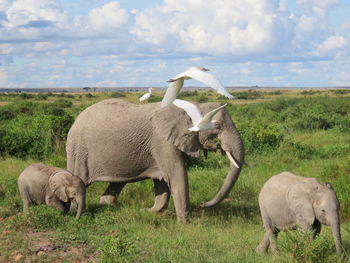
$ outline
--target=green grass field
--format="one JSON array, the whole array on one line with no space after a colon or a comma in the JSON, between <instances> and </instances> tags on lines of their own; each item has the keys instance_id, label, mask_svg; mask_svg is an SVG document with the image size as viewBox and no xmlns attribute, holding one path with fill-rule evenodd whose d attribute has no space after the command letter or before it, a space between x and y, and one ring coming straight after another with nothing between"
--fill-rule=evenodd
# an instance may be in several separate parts
<instances>
[{"instance_id":1,"label":"green grass field","mask_svg":"<svg viewBox=\"0 0 350 263\"><path fill-rule=\"evenodd\" d=\"M346 255L350 251L350 90L330 90L252 91L232 92L238 99L229 101L211 92L183 91L180 98L199 102L214 101L228 102L227 107L243 137L246 149L246 160L250 166L243 169L236 185L227 198L216 207L204 210L199 207L202 202L211 199L220 187L228 169L226 157L211 153L208 158L193 159L189 161L189 173L191 208L190 223L178 224L172 200L168 209L161 214L154 214L143 209L153 205L153 184L151 180L127 184L114 207L99 205L99 198L107 184L95 183L87 189L87 210L77 222L72 214L65 215L44 205L31 207L26 215L21 213L22 207L17 187L17 178L21 171L31 163L39 161L56 166L65 167L64 145L67 132L75 117L86 107L105 98L117 97L136 103L141 93L30 94L24 95L0 94L0 262L196 262L350 262L347 257L340 257L335 254L334 244L330 229L324 225L320 237L312 241L309 233L294 231L281 233L278 242L280 253L276 256L255 254L255 249L264 233L258 207L257 196L263 184L270 176L285 170L308 177L315 177L321 182L332 182L341 204L342 234ZM163 94L157 91L151 101L160 101Z\"/></svg>"}]
</instances>

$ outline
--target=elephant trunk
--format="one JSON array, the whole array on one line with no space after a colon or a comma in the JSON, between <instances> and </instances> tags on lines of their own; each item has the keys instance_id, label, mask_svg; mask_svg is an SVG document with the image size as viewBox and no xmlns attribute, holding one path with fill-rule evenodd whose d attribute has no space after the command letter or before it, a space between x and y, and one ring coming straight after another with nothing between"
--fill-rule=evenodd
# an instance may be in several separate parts
<instances>
[{"instance_id":1,"label":"elephant trunk","mask_svg":"<svg viewBox=\"0 0 350 263\"><path fill-rule=\"evenodd\" d=\"M337 253L340 254L343 252L342 242L341 238L340 227L339 217L337 216L336 220L333 222L331 224L332 233L334 238L336 249Z\"/></svg>"},{"instance_id":2,"label":"elephant trunk","mask_svg":"<svg viewBox=\"0 0 350 263\"><path fill-rule=\"evenodd\" d=\"M202 204L201 207L211 207L217 204L223 200L229 193L238 179L240 172L244 162L244 149L243 142L239 133L233 123L233 128L228 128L221 132L218 136L220 140L222 149L225 151L227 156L230 161L230 169L228 173L220 190L213 199Z\"/></svg>"},{"instance_id":3,"label":"elephant trunk","mask_svg":"<svg viewBox=\"0 0 350 263\"><path fill-rule=\"evenodd\" d=\"M76 219L79 219L82 213L85 209L86 203L85 199L85 195L81 196L77 198L76 197L76 201L78 206L76 217Z\"/></svg>"}]
</instances>

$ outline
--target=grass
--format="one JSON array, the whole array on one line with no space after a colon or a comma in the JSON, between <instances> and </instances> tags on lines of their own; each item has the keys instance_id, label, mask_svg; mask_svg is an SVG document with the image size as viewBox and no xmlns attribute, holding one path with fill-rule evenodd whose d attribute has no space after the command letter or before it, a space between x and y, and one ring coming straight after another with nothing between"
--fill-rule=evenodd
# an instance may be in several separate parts
<instances>
[{"instance_id":1,"label":"grass","mask_svg":"<svg viewBox=\"0 0 350 263\"><path fill-rule=\"evenodd\" d=\"M17 188L17 177L24 168L37 160L33 159L19 159L9 156L0 159L0 262L29 262L132 262L350 262L336 255L330 229L323 226L321 236L312 242L308 234L293 231L281 234L278 241L280 252L277 256L256 254L254 250L262 238L264 231L260 217L257 199L258 192L266 180L272 175L286 170L305 176L316 177L322 182L331 181L341 202L342 231L344 248L349 254L350 244L350 162L349 140L348 132L340 129L341 122L336 122L332 128L311 130L293 126L297 119L290 114L288 122L280 117L297 104L319 105L323 101L322 97L327 96L331 104L349 97L349 93L345 92L320 91L312 94L293 91L262 91L262 95L248 94L250 98L228 101L211 92L188 92L184 94L186 100L200 101L207 95L209 101L220 100L231 103L228 107L240 131L244 132L246 140L254 137L254 143L247 141L247 161L251 168L244 167L239 179L229 196L216 207L204 210L199 207L201 203L210 199L214 196L226 175L228 163L225 157L210 152L208 157L190 161L189 176L191 207L190 223L178 224L172 200L166 211L161 214L154 214L143 209L153 205L153 185L151 179L125 186L115 206L104 206L99 204L99 198L107 183L95 183L87 189L87 210L77 222L71 213L66 215L45 205L31 207L25 215L21 213L21 202ZM143 92L136 93L112 94L92 93L93 97L82 94L74 94L74 98L63 98L73 103L64 110L75 116L85 107L105 98L116 97L136 102ZM53 152L43 162L53 165L65 167L65 152L61 149ZM49 95L46 99L52 102L59 101L62 97ZM0 102L4 98L11 102L21 101L16 97L0 97ZM35 97L20 99L47 104ZM154 100L161 98L161 93L157 93ZM282 99L288 104L278 102Z\"/></svg>"}]
</instances>

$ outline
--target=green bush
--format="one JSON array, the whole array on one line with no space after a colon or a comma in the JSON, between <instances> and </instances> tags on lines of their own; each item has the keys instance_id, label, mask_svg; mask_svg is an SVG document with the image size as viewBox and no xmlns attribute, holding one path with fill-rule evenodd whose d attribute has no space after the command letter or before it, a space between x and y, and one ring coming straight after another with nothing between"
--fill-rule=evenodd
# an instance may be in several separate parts
<instances>
[{"instance_id":1,"label":"green bush","mask_svg":"<svg viewBox=\"0 0 350 263\"><path fill-rule=\"evenodd\" d=\"M32 94L24 93L20 93L19 96L20 99L29 99L34 98L34 95Z\"/></svg>"},{"instance_id":2,"label":"green bush","mask_svg":"<svg viewBox=\"0 0 350 263\"><path fill-rule=\"evenodd\" d=\"M332 90L330 91L336 94L343 95L350 93L350 89L338 89L334 90Z\"/></svg>"},{"instance_id":3,"label":"green bush","mask_svg":"<svg viewBox=\"0 0 350 263\"><path fill-rule=\"evenodd\" d=\"M279 150L286 152L301 160L310 159L311 159L318 154L316 149L313 147L303 143L299 142L289 141L285 141L281 146Z\"/></svg>"},{"instance_id":4,"label":"green bush","mask_svg":"<svg viewBox=\"0 0 350 263\"><path fill-rule=\"evenodd\" d=\"M257 99L264 98L264 96L263 92L256 90L247 90L249 91L235 92L233 93L233 97L234 95L237 99L248 100L253 100Z\"/></svg>"},{"instance_id":5,"label":"green bush","mask_svg":"<svg viewBox=\"0 0 350 263\"><path fill-rule=\"evenodd\" d=\"M112 236L107 237L103 245L100 250L100 254L99 261L101 263L120 263L139 262L138 254L139 254L138 249L133 241L128 240L128 236L110 235Z\"/></svg>"},{"instance_id":6,"label":"green bush","mask_svg":"<svg viewBox=\"0 0 350 263\"><path fill-rule=\"evenodd\" d=\"M200 93L196 90L193 91L189 90L184 90L186 91L181 91L178 96L179 99L190 97L198 96L199 94Z\"/></svg>"},{"instance_id":7,"label":"green bush","mask_svg":"<svg viewBox=\"0 0 350 263\"><path fill-rule=\"evenodd\" d=\"M111 93L110 97L113 98L121 98L126 96L125 93L121 92L115 92Z\"/></svg>"},{"instance_id":8,"label":"green bush","mask_svg":"<svg viewBox=\"0 0 350 263\"><path fill-rule=\"evenodd\" d=\"M284 134L282 130L278 126L274 124L269 125L265 124L252 123L250 126L241 127L240 132L242 136L245 146L246 152L250 153L264 150L268 150L272 149L277 148L284 139Z\"/></svg>"},{"instance_id":9,"label":"green bush","mask_svg":"<svg viewBox=\"0 0 350 263\"><path fill-rule=\"evenodd\" d=\"M36 95L36 99L39 100L47 100L49 96L48 95L48 94L43 93L39 93Z\"/></svg>"},{"instance_id":10,"label":"green bush","mask_svg":"<svg viewBox=\"0 0 350 263\"><path fill-rule=\"evenodd\" d=\"M4 156L8 155L23 158L31 157L37 159L45 159L56 150L62 149L69 129L75 119L63 109L72 106L71 102L60 100L53 103L43 104L28 102L13 103L0 107L0 112L4 113L0 119L0 156Z\"/></svg>"},{"instance_id":11,"label":"green bush","mask_svg":"<svg viewBox=\"0 0 350 263\"><path fill-rule=\"evenodd\" d=\"M318 90L305 90L303 91L299 94L306 95L314 95L320 93L320 91Z\"/></svg>"}]
</instances>

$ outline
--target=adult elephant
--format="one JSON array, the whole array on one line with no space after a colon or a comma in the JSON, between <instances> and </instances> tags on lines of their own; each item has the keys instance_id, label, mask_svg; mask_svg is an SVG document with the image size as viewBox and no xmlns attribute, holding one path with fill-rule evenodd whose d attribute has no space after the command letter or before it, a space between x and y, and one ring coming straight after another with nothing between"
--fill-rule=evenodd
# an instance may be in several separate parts
<instances>
[{"instance_id":1,"label":"adult elephant","mask_svg":"<svg viewBox=\"0 0 350 263\"><path fill-rule=\"evenodd\" d=\"M118 99L107 99L91 106L80 113L69 132L67 140L67 169L82 179L86 185L99 181L111 182L99 201L110 204L119 194L126 183L139 181L148 178L152 178L154 182L155 195L155 202L151 210L160 211L166 208L171 193L173 198L178 221L186 221L189 211L189 196L187 172L185 164L186 155L198 157L200 149L212 151L221 150L232 156L238 165L238 168L230 162L230 169L220 190L212 200L203 204L202 207L211 207L223 200L230 191L238 178L244 159L244 149L242 140L227 110L223 109L214 118L217 122L216 129L200 132L190 132L187 128L192 127L192 123L185 111L173 105L161 108L160 103L134 104ZM197 105L204 114L220 105L217 103L206 103Z\"/></svg>"}]
</instances>

